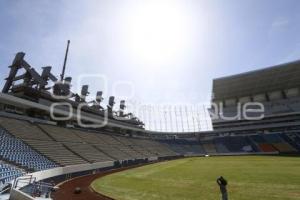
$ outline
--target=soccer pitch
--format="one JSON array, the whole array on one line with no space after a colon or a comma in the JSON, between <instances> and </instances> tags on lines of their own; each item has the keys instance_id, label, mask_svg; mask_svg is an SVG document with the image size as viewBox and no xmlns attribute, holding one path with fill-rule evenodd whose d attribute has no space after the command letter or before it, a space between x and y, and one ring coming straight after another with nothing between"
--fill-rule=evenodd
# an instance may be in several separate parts
<instances>
[{"instance_id":1,"label":"soccer pitch","mask_svg":"<svg viewBox=\"0 0 300 200\"><path fill-rule=\"evenodd\" d=\"M266 156L227 156L225 157L205 157L189 158L153 164L124 171L109 175L96 180L91 185L94 190L118 200L210 200L215 200L220 199L220 192L216 180L218 176L222 175L228 180L228 184L229 199L238 200L298 200L300 199L300 157Z\"/></svg>"}]
</instances>

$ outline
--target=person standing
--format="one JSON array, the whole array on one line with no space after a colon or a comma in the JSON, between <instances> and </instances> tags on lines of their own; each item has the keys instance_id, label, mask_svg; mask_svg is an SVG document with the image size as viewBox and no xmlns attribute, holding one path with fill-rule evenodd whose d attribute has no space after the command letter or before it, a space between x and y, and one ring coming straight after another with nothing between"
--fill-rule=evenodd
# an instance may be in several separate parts
<instances>
[{"instance_id":1,"label":"person standing","mask_svg":"<svg viewBox=\"0 0 300 200\"><path fill-rule=\"evenodd\" d=\"M221 176L217 179L218 186L219 185L222 196L222 200L228 200L228 195L226 185L227 187L227 183L228 184L226 179Z\"/></svg>"}]
</instances>

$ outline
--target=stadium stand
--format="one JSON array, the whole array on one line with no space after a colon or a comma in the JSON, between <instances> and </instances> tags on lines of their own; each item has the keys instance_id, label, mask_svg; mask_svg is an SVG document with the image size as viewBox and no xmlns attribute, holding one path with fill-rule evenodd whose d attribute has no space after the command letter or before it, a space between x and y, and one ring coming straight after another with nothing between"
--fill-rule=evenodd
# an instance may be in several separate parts
<instances>
[{"instance_id":1,"label":"stadium stand","mask_svg":"<svg viewBox=\"0 0 300 200\"><path fill-rule=\"evenodd\" d=\"M292 146L299 151L300 151L300 139L298 135L297 137L297 133L290 132L292 133L282 133L280 134L283 139L284 137L285 141L286 141Z\"/></svg>"},{"instance_id":2,"label":"stadium stand","mask_svg":"<svg viewBox=\"0 0 300 200\"><path fill-rule=\"evenodd\" d=\"M253 152L253 149L249 142L247 141L247 137L241 136L233 136L231 137L225 137L223 142L227 148L230 152Z\"/></svg>"},{"instance_id":3,"label":"stadium stand","mask_svg":"<svg viewBox=\"0 0 300 200\"><path fill-rule=\"evenodd\" d=\"M44 68L41 75L24 60L25 53L19 51L10 67L10 72L1 94L0 113L0 186L9 182L20 176L33 172L44 178L50 171L64 180L69 177L83 175L87 173L94 173L98 170L129 166L133 164L143 164L149 161L166 160L186 156L212 155L269 154L294 154L300 152L300 61L294 62L236 75L220 78L213 80L212 113L216 113L219 118L212 118L213 131L194 132L182 134L178 133L168 133L145 130L143 122L131 113L117 112L113 107L115 103L113 95L109 98L109 102L106 109L100 105L102 92L97 92L97 98L91 104L85 99L88 94L88 87L84 85L80 94L74 93L67 83L70 77L66 78L59 84L55 82L55 77L50 71L49 67ZM82 107L80 119L88 124L94 123L96 119L101 121L107 112L108 123L107 127L97 128L84 128L79 126L76 116L64 121L57 121L53 119L51 114L62 116L65 110L65 106L59 106L50 113L49 107L54 102L68 103L73 110L78 109L83 102L89 106ZM261 102L264 108L264 117L259 120L249 120L244 116L235 117L240 111L240 107L250 102ZM73 93L74 97L59 100L53 97L52 92L57 96ZM18 69L26 70L25 75L17 75ZM248 116L253 117L257 114L249 112ZM119 109L125 108L124 100ZM52 81L54 87L50 86L47 81ZM224 119L221 115L234 118ZM15 84L16 80L22 84ZM215 109L214 104L219 104ZM45 174L42 170L48 170ZM48 90L52 87L53 91Z\"/></svg>"},{"instance_id":4,"label":"stadium stand","mask_svg":"<svg viewBox=\"0 0 300 200\"><path fill-rule=\"evenodd\" d=\"M216 154L217 152L217 151L214 144L212 140L210 141L202 141L202 145L206 154Z\"/></svg>"},{"instance_id":5,"label":"stadium stand","mask_svg":"<svg viewBox=\"0 0 300 200\"><path fill-rule=\"evenodd\" d=\"M62 143L57 142L53 141L30 140L27 139L23 140L32 147L47 157L63 166L70 165L78 164L87 163L87 161L76 155L65 147Z\"/></svg>"},{"instance_id":6,"label":"stadium stand","mask_svg":"<svg viewBox=\"0 0 300 200\"><path fill-rule=\"evenodd\" d=\"M192 139L188 140L182 140L178 142L183 144L181 145L184 145L187 150L187 152L194 154L198 154L201 155L205 154L203 147L200 145L199 141Z\"/></svg>"},{"instance_id":7,"label":"stadium stand","mask_svg":"<svg viewBox=\"0 0 300 200\"><path fill-rule=\"evenodd\" d=\"M123 137L118 137L114 136L114 139L120 143L117 146L121 151L129 155L130 157L130 159L139 158L144 158L143 154L142 154L134 149L132 146L132 143L127 138Z\"/></svg>"},{"instance_id":8,"label":"stadium stand","mask_svg":"<svg viewBox=\"0 0 300 200\"><path fill-rule=\"evenodd\" d=\"M43 132L37 127L27 121L21 120L16 120L16 119L0 117L0 125L13 135L18 138L25 139L33 139L37 140L50 141L52 140L48 135Z\"/></svg>"},{"instance_id":9,"label":"stadium stand","mask_svg":"<svg viewBox=\"0 0 300 200\"><path fill-rule=\"evenodd\" d=\"M113 158L115 160L127 160L131 158L131 156L130 156L115 146L111 146L106 144L107 145L95 144L93 146L100 151L101 151Z\"/></svg>"},{"instance_id":10,"label":"stadium stand","mask_svg":"<svg viewBox=\"0 0 300 200\"><path fill-rule=\"evenodd\" d=\"M144 158L147 158L155 156L155 154L152 154L148 149L144 148L146 146L145 144L144 146L139 143L144 143L142 139L138 139L128 138L129 143L130 142L129 146L137 152L141 154Z\"/></svg>"},{"instance_id":11,"label":"stadium stand","mask_svg":"<svg viewBox=\"0 0 300 200\"><path fill-rule=\"evenodd\" d=\"M7 163L5 163L2 161L0 161L0 189L4 185L18 177L26 173L25 172L25 171Z\"/></svg>"},{"instance_id":12,"label":"stadium stand","mask_svg":"<svg viewBox=\"0 0 300 200\"><path fill-rule=\"evenodd\" d=\"M163 133L153 133L141 128L141 121L133 120L139 127L133 126L134 131L131 130L132 124L122 124L121 128L112 126L108 128L90 129L80 127L76 121L59 123L50 120L49 116L41 119L26 116L20 117L13 114L9 115L1 114L0 121L0 158L0 186L7 183L11 182L18 177L31 172L36 172L48 169L53 170L66 169L71 170L69 174L63 174L64 178L73 175L78 176L87 173L94 173L96 169L116 168L121 166L125 167L150 161L171 159L185 156L259 154L295 154L300 152L300 99L299 84L293 77L287 83L280 79L282 73L288 78L296 70L296 74L300 73L299 69L294 64L290 64L283 70L286 66L278 66L214 80L213 85L214 94L212 102L224 104L223 110L218 110L218 116L235 116L239 112L238 103L243 104L254 101L261 102L264 107L264 118L260 120L246 120L244 116L240 118L224 119L212 119L214 131L184 134L184 136L178 133L167 135ZM271 73L280 84L268 81ZM87 109L86 113L90 115L96 111ZM254 117L254 113L248 115ZM80 167L85 168L83 172ZM50 98L46 93L46 98ZM72 103L76 105L77 101Z\"/></svg>"},{"instance_id":13,"label":"stadium stand","mask_svg":"<svg viewBox=\"0 0 300 200\"><path fill-rule=\"evenodd\" d=\"M49 160L35 151L19 139L16 138L7 133L4 129L0 129L0 156L4 159L8 161L13 162L17 165L19 165L29 170L36 171L37 171L51 168L59 166L53 162Z\"/></svg>"},{"instance_id":14,"label":"stadium stand","mask_svg":"<svg viewBox=\"0 0 300 200\"><path fill-rule=\"evenodd\" d=\"M175 140L160 140L160 142L164 143L171 149L175 152L177 152L179 154L184 154L182 153L186 152L186 148L182 145L181 145Z\"/></svg>"},{"instance_id":15,"label":"stadium stand","mask_svg":"<svg viewBox=\"0 0 300 200\"><path fill-rule=\"evenodd\" d=\"M290 145L281 138L279 134L275 133L271 134L265 134L263 135L266 141L274 146L279 152L286 153L293 152L297 152L297 150Z\"/></svg>"},{"instance_id":16,"label":"stadium stand","mask_svg":"<svg viewBox=\"0 0 300 200\"><path fill-rule=\"evenodd\" d=\"M217 137L219 138L215 138L214 142L216 149L218 153L228 153L230 152L223 142L224 141L223 137Z\"/></svg>"},{"instance_id":17,"label":"stadium stand","mask_svg":"<svg viewBox=\"0 0 300 200\"><path fill-rule=\"evenodd\" d=\"M267 134L244 136L236 136L218 137L212 140L202 141L179 139L173 139L155 140L135 138L96 132L72 128L64 128L51 125L31 123L23 120L11 119L2 117L0 123L11 135L2 130L1 135L2 140L11 141L2 143L3 147L6 151L1 151L1 155L5 158L30 169L37 170L42 170L60 165L63 166L88 163L117 160L122 160L139 159L151 157L159 157L181 155L197 155L223 153L253 152L257 151L268 152L281 152L285 153L292 152L296 152L297 148L293 146L297 146L298 134L293 137L285 136L289 141L284 140L279 134ZM6 150L10 148L13 152L16 147L20 152L27 152L22 154L6 157L12 154ZM38 166L33 166L32 160L37 160ZM20 127L25 125L26 129ZM288 143L293 141L293 145ZM9 148L6 147L11 144ZM40 153L45 156L37 154Z\"/></svg>"},{"instance_id":18,"label":"stadium stand","mask_svg":"<svg viewBox=\"0 0 300 200\"><path fill-rule=\"evenodd\" d=\"M213 131L202 132L199 138L202 142L206 152L214 153L214 145L218 153L226 152L230 153L239 152L252 152L293 154L299 152L299 139L298 135L300 124L300 88L299 90L300 82L298 77L300 74L299 61L297 61L271 67L230 76L218 78L213 80L213 88L212 105L210 110L214 117L212 119ZM242 112L243 106L251 102L253 104L248 108L255 109L259 108L258 103L264 107L259 114L254 112ZM262 118L249 119L248 117L256 117L260 116L263 114Z\"/></svg>"},{"instance_id":19,"label":"stadium stand","mask_svg":"<svg viewBox=\"0 0 300 200\"><path fill-rule=\"evenodd\" d=\"M165 144L171 149L175 152L182 155L188 154L203 155L204 153L204 151L199 142L194 140L176 139L172 139L174 140L159 140L160 142Z\"/></svg>"},{"instance_id":20,"label":"stadium stand","mask_svg":"<svg viewBox=\"0 0 300 200\"><path fill-rule=\"evenodd\" d=\"M53 140L60 142L82 142L82 139L71 130L67 128L62 128L57 126L49 125L39 125L39 127L52 138L53 138Z\"/></svg>"},{"instance_id":21,"label":"stadium stand","mask_svg":"<svg viewBox=\"0 0 300 200\"><path fill-rule=\"evenodd\" d=\"M112 158L100 151L91 145L87 144L77 143L64 143L65 146L70 149L70 150L86 160L91 163L96 162L109 161L113 160Z\"/></svg>"},{"instance_id":22,"label":"stadium stand","mask_svg":"<svg viewBox=\"0 0 300 200\"><path fill-rule=\"evenodd\" d=\"M159 157L176 155L176 153L167 148L168 147L153 140L137 139L114 135L115 136L108 135L103 133L87 131L71 128L64 128L51 125L41 124L33 124L26 121L6 118L1 118L1 124L15 136L22 140L36 150L55 162L62 166L106 161L117 160L124 160L144 158L155 156ZM20 128L24 125L26 129ZM46 168L38 168L41 170Z\"/></svg>"},{"instance_id":23,"label":"stadium stand","mask_svg":"<svg viewBox=\"0 0 300 200\"><path fill-rule=\"evenodd\" d=\"M267 132L278 130L278 132L284 132L296 126L299 127L300 96L300 92L299 88L300 84L298 77L300 73L299 61L296 61L271 67L230 76L219 78L213 80L213 94L212 103L218 107L212 106L211 111L219 116L238 116L237 118L227 119L220 117L212 120L213 124L214 132L233 133L238 131L243 134L248 131L253 130L252 133ZM246 120L245 116L241 115L241 107L247 103L258 103L262 104L264 109L263 111L264 117L259 120ZM265 150L272 151L272 146L261 144ZM249 112L246 114L251 117L261 115ZM284 143L283 148L287 146ZM290 151L293 149L288 147ZM281 149L285 151L288 149Z\"/></svg>"},{"instance_id":24,"label":"stadium stand","mask_svg":"<svg viewBox=\"0 0 300 200\"><path fill-rule=\"evenodd\" d=\"M270 144L266 142L264 138L260 135L252 135L249 137L253 140L251 141L254 141L260 150L260 151L265 152L277 152L277 150Z\"/></svg>"},{"instance_id":25,"label":"stadium stand","mask_svg":"<svg viewBox=\"0 0 300 200\"><path fill-rule=\"evenodd\" d=\"M145 149L143 150L149 152L150 155L154 157L155 157L174 156L178 154L172 150L168 148L168 146L155 140L140 139L137 139L133 140L137 145L139 149Z\"/></svg>"}]
</instances>

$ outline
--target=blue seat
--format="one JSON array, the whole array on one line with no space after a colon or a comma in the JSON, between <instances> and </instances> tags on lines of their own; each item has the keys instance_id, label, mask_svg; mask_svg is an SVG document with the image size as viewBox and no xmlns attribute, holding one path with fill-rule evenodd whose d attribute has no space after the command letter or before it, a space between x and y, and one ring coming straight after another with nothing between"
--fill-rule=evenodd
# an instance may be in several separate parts
<instances>
[{"instance_id":1,"label":"blue seat","mask_svg":"<svg viewBox=\"0 0 300 200\"><path fill-rule=\"evenodd\" d=\"M34 171L38 171L47 169L59 166L45 157L34 150L29 146L19 139L12 136L3 129L0 128L0 155L5 159L15 163L22 166L23 167Z\"/></svg>"}]
</instances>

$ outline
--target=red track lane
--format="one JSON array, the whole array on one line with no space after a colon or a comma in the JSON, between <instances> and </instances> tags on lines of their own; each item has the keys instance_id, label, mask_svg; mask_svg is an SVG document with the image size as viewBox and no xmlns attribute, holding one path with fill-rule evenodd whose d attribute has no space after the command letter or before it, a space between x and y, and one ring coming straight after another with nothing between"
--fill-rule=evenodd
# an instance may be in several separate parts
<instances>
[{"instance_id":1,"label":"red track lane","mask_svg":"<svg viewBox=\"0 0 300 200\"><path fill-rule=\"evenodd\" d=\"M59 184L59 188L56 192L52 192L51 197L55 200L113 200L113 199L93 191L91 187L90 186L91 184L94 180L107 175L121 171L141 166L143 165L136 165L138 166L134 166L112 170L106 172L102 172L97 174L83 176L72 179L65 182L60 185ZM75 194L74 191L76 187L80 187L81 189L81 193L79 194Z\"/></svg>"}]
</instances>

